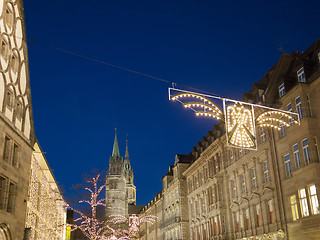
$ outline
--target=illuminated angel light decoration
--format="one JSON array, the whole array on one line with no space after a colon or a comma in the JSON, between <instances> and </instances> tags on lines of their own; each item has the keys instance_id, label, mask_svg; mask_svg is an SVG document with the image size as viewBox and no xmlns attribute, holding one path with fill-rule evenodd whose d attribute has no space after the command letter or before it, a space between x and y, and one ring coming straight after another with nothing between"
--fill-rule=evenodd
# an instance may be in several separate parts
<instances>
[{"instance_id":1,"label":"illuminated angel light decoration","mask_svg":"<svg viewBox=\"0 0 320 240\"><path fill-rule=\"evenodd\" d=\"M140 217L134 214L127 218L121 215L111 215L110 217L112 222L116 224L121 223L128 222L129 226L129 236L132 237L138 237L138 236L140 229L140 224L143 223L149 223L153 225L156 221L157 217L152 215L148 215L143 217Z\"/></svg>"},{"instance_id":2,"label":"illuminated angel light decoration","mask_svg":"<svg viewBox=\"0 0 320 240\"><path fill-rule=\"evenodd\" d=\"M227 142L228 146L255 150L257 149L256 132L256 126L261 127L270 127L279 130L283 127L288 127L293 124L300 124L299 119L299 115L296 113L280 110L256 104L247 103L226 98L196 93L179 89L169 88L169 100L178 101L186 108L188 108L195 112L196 116L211 117L225 123ZM210 99L214 99L219 101L223 104L222 110ZM258 114L257 118L254 117Z\"/></svg>"}]
</instances>

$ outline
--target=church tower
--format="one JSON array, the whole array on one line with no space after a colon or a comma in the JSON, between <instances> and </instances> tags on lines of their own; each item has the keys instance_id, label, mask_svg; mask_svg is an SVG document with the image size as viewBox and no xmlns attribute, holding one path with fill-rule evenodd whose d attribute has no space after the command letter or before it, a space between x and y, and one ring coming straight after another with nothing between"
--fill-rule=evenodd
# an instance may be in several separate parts
<instances>
[{"instance_id":1,"label":"church tower","mask_svg":"<svg viewBox=\"0 0 320 240\"><path fill-rule=\"evenodd\" d=\"M133 185L133 180L134 176L133 175L133 171L131 167L130 162L128 150L128 141L126 141L126 150L124 164L124 172L126 180L126 197L129 205L135 205L136 203L136 188L134 184Z\"/></svg>"},{"instance_id":2,"label":"church tower","mask_svg":"<svg viewBox=\"0 0 320 240\"><path fill-rule=\"evenodd\" d=\"M115 132L115 136L113 148L112 155L109 160L109 170L107 171L106 182L106 197L107 201L106 212L106 217L113 215L119 215L128 216L128 211L129 205L136 205L136 188L133 182L133 171L131 167L129 156L128 147L128 142L126 142L126 150L124 162L120 154L117 137L117 132Z\"/></svg>"}]
</instances>

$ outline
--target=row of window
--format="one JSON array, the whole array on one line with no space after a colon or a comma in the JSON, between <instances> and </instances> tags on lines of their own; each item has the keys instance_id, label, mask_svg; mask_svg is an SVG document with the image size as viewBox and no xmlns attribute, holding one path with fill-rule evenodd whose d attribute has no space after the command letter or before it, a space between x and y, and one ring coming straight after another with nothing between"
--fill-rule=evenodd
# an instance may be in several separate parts
<instances>
[{"instance_id":1,"label":"row of window","mask_svg":"<svg viewBox=\"0 0 320 240\"><path fill-rule=\"evenodd\" d=\"M3 160L4 160L9 163L13 166L17 168L19 167L20 147L17 143L13 141L10 137L6 136L5 135L4 143Z\"/></svg>"},{"instance_id":2,"label":"row of window","mask_svg":"<svg viewBox=\"0 0 320 240\"><path fill-rule=\"evenodd\" d=\"M315 215L320 213L319 205L316 187L315 185L312 185L307 188L308 189L304 188L298 190L298 194L299 202L297 200L297 194L290 196L289 202L290 200L290 205L292 216L293 221L297 220L301 217L308 217L311 213L311 215Z\"/></svg>"},{"instance_id":3,"label":"row of window","mask_svg":"<svg viewBox=\"0 0 320 240\"><path fill-rule=\"evenodd\" d=\"M197 226L191 227L191 239L195 240L197 239L207 239L209 235L210 236L216 236L227 233L226 232L225 220L225 216L221 215L220 217L219 215L217 216L211 217L208 222L199 226ZM201 237L202 234L202 238Z\"/></svg>"},{"instance_id":4,"label":"row of window","mask_svg":"<svg viewBox=\"0 0 320 240\"><path fill-rule=\"evenodd\" d=\"M297 79L299 83L306 83L306 79L305 74L304 67L301 67L297 72ZM286 91L285 93L285 86L283 82L279 87L279 96L280 98L285 95Z\"/></svg>"},{"instance_id":5,"label":"row of window","mask_svg":"<svg viewBox=\"0 0 320 240\"><path fill-rule=\"evenodd\" d=\"M6 177L1 175L0 178L0 209L8 212L13 213L15 200L16 188L16 183L15 183L11 181Z\"/></svg>"},{"instance_id":6,"label":"row of window","mask_svg":"<svg viewBox=\"0 0 320 240\"><path fill-rule=\"evenodd\" d=\"M258 188L258 184L256 170L254 167L249 170L250 174L251 182L251 188L254 189ZM263 176L264 183L270 182L270 177L268 163L267 161L262 162ZM230 180L230 184L231 194L232 198L236 198L238 196L237 185L237 181L236 179L234 180ZM243 174L239 176L240 185L241 189L241 193L246 193L247 191L247 187L246 178L244 174Z\"/></svg>"},{"instance_id":7,"label":"row of window","mask_svg":"<svg viewBox=\"0 0 320 240\"><path fill-rule=\"evenodd\" d=\"M221 170L221 163L220 158L221 157L217 156L216 157L212 159L204 166L203 167L202 171L198 171L193 177L188 179L188 190L189 194L191 192L202 185L203 184L207 182L208 178L213 176Z\"/></svg>"},{"instance_id":8,"label":"row of window","mask_svg":"<svg viewBox=\"0 0 320 240\"><path fill-rule=\"evenodd\" d=\"M263 224L262 219L266 219L268 224L271 224L275 222L275 213L272 199L270 199L270 200L266 202L265 207L266 213L264 218L262 216L262 212L261 205L259 204L252 206L251 211L253 211L254 218L253 220L250 216L250 209L248 208L238 211L233 213L234 219L235 230L236 232L240 232L242 230L248 230L250 229L253 222L255 227L261 227Z\"/></svg>"},{"instance_id":9,"label":"row of window","mask_svg":"<svg viewBox=\"0 0 320 240\"><path fill-rule=\"evenodd\" d=\"M303 139L301 142L302 149L303 153L303 160L304 160L303 164L304 166L309 165L311 161L309 147L308 139ZM295 169L300 169L302 166L301 159L298 142L292 146L294 162L295 164ZM284 159L284 163L286 175L287 178L292 176L292 169L290 157L290 156L289 152L288 154L285 154L283 158ZM319 159L319 153L317 141L317 139L315 136L314 140L315 144L316 152Z\"/></svg>"}]
</instances>

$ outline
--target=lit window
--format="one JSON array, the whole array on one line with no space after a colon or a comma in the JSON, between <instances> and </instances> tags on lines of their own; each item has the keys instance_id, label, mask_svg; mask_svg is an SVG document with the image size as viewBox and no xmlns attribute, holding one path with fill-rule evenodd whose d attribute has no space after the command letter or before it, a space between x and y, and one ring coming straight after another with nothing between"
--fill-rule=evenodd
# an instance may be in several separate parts
<instances>
[{"instance_id":1,"label":"lit window","mask_svg":"<svg viewBox=\"0 0 320 240\"><path fill-rule=\"evenodd\" d=\"M304 69L303 67L301 68L297 71L297 75L298 81L299 82L305 83L306 81Z\"/></svg>"},{"instance_id":2,"label":"lit window","mask_svg":"<svg viewBox=\"0 0 320 240\"><path fill-rule=\"evenodd\" d=\"M320 64L320 51L318 54L318 60Z\"/></svg>"},{"instance_id":3,"label":"lit window","mask_svg":"<svg viewBox=\"0 0 320 240\"><path fill-rule=\"evenodd\" d=\"M312 210L312 214L319 214L319 204L316 190L316 186L314 185L313 185L309 187L310 201Z\"/></svg>"},{"instance_id":4,"label":"lit window","mask_svg":"<svg viewBox=\"0 0 320 240\"><path fill-rule=\"evenodd\" d=\"M252 168L251 171L252 186L253 189L257 188L257 184L256 173L255 168Z\"/></svg>"},{"instance_id":5,"label":"lit window","mask_svg":"<svg viewBox=\"0 0 320 240\"><path fill-rule=\"evenodd\" d=\"M280 98L285 95L285 87L283 82L279 87L279 96Z\"/></svg>"},{"instance_id":6,"label":"lit window","mask_svg":"<svg viewBox=\"0 0 320 240\"><path fill-rule=\"evenodd\" d=\"M266 141L266 137L265 130L263 127L258 128L260 129L260 136L261 142L265 142Z\"/></svg>"},{"instance_id":7,"label":"lit window","mask_svg":"<svg viewBox=\"0 0 320 240\"><path fill-rule=\"evenodd\" d=\"M247 191L246 186L245 178L244 174L240 176L241 181L242 191L244 193Z\"/></svg>"},{"instance_id":8,"label":"lit window","mask_svg":"<svg viewBox=\"0 0 320 240\"><path fill-rule=\"evenodd\" d=\"M306 191L305 189L301 189L299 190L300 204L301 208L302 216L305 217L309 216L309 211L307 201Z\"/></svg>"},{"instance_id":9,"label":"lit window","mask_svg":"<svg viewBox=\"0 0 320 240\"><path fill-rule=\"evenodd\" d=\"M310 162L310 155L309 150L308 143L307 139L304 139L302 142L304 156L305 158L305 163L307 166Z\"/></svg>"},{"instance_id":10,"label":"lit window","mask_svg":"<svg viewBox=\"0 0 320 240\"><path fill-rule=\"evenodd\" d=\"M296 199L296 195L292 195L290 198L290 202L291 210L293 221L295 221L299 219L298 208L298 207Z\"/></svg>"},{"instance_id":11,"label":"lit window","mask_svg":"<svg viewBox=\"0 0 320 240\"><path fill-rule=\"evenodd\" d=\"M263 164L264 179L264 182L269 182L270 180L269 172L268 167L268 163L266 160Z\"/></svg>"},{"instance_id":12,"label":"lit window","mask_svg":"<svg viewBox=\"0 0 320 240\"><path fill-rule=\"evenodd\" d=\"M296 103L296 109L299 116L299 119L302 119L303 118L303 114L302 110L301 101L300 97L297 97L295 101Z\"/></svg>"},{"instance_id":13,"label":"lit window","mask_svg":"<svg viewBox=\"0 0 320 240\"><path fill-rule=\"evenodd\" d=\"M290 102L287 106L287 110L290 112L293 112L292 105ZM290 125L292 125L294 121L292 120L294 119L290 119L289 121Z\"/></svg>"},{"instance_id":14,"label":"lit window","mask_svg":"<svg viewBox=\"0 0 320 240\"><path fill-rule=\"evenodd\" d=\"M299 149L298 144L295 144L293 147L294 156L295 160L296 167L298 170L301 166L300 159Z\"/></svg>"},{"instance_id":15,"label":"lit window","mask_svg":"<svg viewBox=\"0 0 320 240\"><path fill-rule=\"evenodd\" d=\"M256 205L256 219L257 227L261 227L262 225L261 210L260 205Z\"/></svg>"},{"instance_id":16,"label":"lit window","mask_svg":"<svg viewBox=\"0 0 320 240\"><path fill-rule=\"evenodd\" d=\"M285 167L286 173L286 177L291 177L291 171L292 171L291 167L291 163L289 154L288 154L284 156Z\"/></svg>"}]
</instances>

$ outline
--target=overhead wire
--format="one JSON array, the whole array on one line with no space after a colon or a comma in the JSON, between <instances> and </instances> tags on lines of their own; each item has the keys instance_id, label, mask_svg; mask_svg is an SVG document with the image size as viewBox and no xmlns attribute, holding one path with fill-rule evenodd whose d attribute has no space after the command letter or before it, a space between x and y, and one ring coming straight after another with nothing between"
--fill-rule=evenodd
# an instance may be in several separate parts
<instances>
[{"instance_id":1,"label":"overhead wire","mask_svg":"<svg viewBox=\"0 0 320 240\"><path fill-rule=\"evenodd\" d=\"M174 87L173 88L177 85L177 82L170 81L165 79L148 74L128 68L114 64L104 61L91 57L72 51L53 46L52 46L41 44L43 46L63 53L81 58L90 61L105 65L111 67L115 68L135 74L148 78L170 84ZM210 92L195 88L188 86L184 84L178 84L192 90L195 90L203 93L208 94L219 97L222 97L217 95ZM34 44L39 44L39 42L33 40L27 39L24 41ZM24 40L23 38L20 39Z\"/></svg>"}]
</instances>

